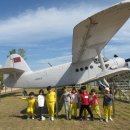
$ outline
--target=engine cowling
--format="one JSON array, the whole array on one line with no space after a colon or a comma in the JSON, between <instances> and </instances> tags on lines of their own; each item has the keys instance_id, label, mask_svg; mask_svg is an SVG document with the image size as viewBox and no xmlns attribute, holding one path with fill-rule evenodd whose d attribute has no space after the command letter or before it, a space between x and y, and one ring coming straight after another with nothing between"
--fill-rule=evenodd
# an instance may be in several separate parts
<instances>
[{"instance_id":1,"label":"engine cowling","mask_svg":"<svg viewBox=\"0 0 130 130\"><path fill-rule=\"evenodd\" d=\"M107 64L109 64L108 69L115 69L128 66L128 64L126 63L124 58L116 57L118 58L114 58L108 61Z\"/></svg>"}]
</instances>

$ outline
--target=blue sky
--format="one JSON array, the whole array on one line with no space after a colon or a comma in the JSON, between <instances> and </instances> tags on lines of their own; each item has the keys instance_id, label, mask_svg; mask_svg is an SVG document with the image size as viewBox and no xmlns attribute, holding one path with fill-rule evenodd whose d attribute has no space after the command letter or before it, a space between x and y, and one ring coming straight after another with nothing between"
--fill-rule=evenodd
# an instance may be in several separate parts
<instances>
[{"instance_id":1,"label":"blue sky","mask_svg":"<svg viewBox=\"0 0 130 130\"><path fill-rule=\"evenodd\" d=\"M43 68L49 67L48 63L49 61L52 65L56 65L68 62L71 62L72 34L74 26L83 20L97 12L118 2L120 2L120 0L79 0L1 0L0 3L0 64L4 65L8 54L9 50L13 49L24 48L26 51L27 62L32 70L35 70ZM116 53L120 56L126 58L130 57L129 51L130 49L130 21L129 19L123 27L117 34L110 42L106 47L103 52L106 56L110 58Z\"/></svg>"}]
</instances>

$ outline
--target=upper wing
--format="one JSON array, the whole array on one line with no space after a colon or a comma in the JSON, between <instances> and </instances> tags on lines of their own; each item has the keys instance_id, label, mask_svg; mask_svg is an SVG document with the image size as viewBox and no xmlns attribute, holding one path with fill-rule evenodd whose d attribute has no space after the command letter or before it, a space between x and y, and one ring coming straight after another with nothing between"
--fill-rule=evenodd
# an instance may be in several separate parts
<instances>
[{"instance_id":1,"label":"upper wing","mask_svg":"<svg viewBox=\"0 0 130 130\"><path fill-rule=\"evenodd\" d=\"M125 1L127 2L123 2L112 7L102 11L94 15L83 21L77 25L75 27L73 31L73 37L72 56L72 63L76 63L80 61L90 60L95 57L97 56L97 54L96 50L98 49L99 52L103 49L108 42L113 36L122 26L127 20L129 18L130 14L130 1Z\"/></svg>"}]
</instances>

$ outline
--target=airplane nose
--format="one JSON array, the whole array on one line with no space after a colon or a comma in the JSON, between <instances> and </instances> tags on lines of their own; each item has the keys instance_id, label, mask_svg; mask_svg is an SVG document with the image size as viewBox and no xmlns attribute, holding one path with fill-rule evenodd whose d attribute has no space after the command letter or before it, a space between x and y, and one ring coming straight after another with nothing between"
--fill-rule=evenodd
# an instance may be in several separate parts
<instances>
[{"instance_id":1,"label":"airplane nose","mask_svg":"<svg viewBox=\"0 0 130 130\"><path fill-rule=\"evenodd\" d=\"M118 57L114 59L114 62L117 67L117 68L124 67L128 66L128 64L124 58L123 58Z\"/></svg>"}]
</instances>

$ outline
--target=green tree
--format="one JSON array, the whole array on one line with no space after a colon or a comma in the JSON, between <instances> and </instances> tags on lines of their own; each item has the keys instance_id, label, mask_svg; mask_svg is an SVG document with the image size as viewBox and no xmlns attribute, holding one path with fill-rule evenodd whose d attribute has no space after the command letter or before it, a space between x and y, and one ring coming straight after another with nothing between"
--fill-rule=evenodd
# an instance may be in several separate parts
<instances>
[{"instance_id":1,"label":"green tree","mask_svg":"<svg viewBox=\"0 0 130 130\"><path fill-rule=\"evenodd\" d=\"M26 51L22 48L17 49L19 50L13 49L9 51L9 55L6 57L8 57L13 54L17 54L16 53L20 55L22 57L23 57L24 60L28 59L26 57Z\"/></svg>"},{"instance_id":2,"label":"green tree","mask_svg":"<svg viewBox=\"0 0 130 130\"><path fill-rule=\"evenodd\" d=\"M9 51L9 55L6 57L8 57L13 54L16 54L16 49L13 49Z\"/></svg>"},{"instance_id":3,"label":"green tree","mask_svg":"<svg viewBox=\"0 0 130 130\"><path fill-rule=\"evenodd\" d=\"M13 49L10 51L9 52L10 55L15 54L16 54L16 49Z\"/></svg>"},{"instance_id":4,"label":"green tree","mask_svg":"<svg viewBox=\"0 0 130 130\"><path fill-rule=\"evenodd\" d=\"M26 57L26 53L24 49L23 48L19 48L18 50L18 54L26 60L27 58Z\"/></svg>"}]
</instances>

